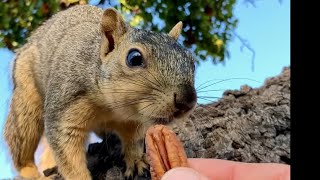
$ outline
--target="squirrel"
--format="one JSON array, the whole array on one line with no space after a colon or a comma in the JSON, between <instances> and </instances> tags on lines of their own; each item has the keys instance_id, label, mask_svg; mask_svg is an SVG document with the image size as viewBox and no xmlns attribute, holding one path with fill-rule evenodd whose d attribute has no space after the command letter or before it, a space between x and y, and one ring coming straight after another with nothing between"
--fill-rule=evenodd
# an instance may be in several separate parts
<instances>
[{"instance_id":1,"label":"squirrel","mask_svg":"<svg viewBox=\"0 0 320 180\"><path fill-rule=\"evenodd\" d=\"M197 100L194 85L195 58L191 52L179 44L178 40L183 26L181 21L174 26L169 33L160 33L131 27L116 9L112 8L103 9L89 5L79 5L59 12L54 15L34 31L28 39L27 43L17 50L12 73L13 83L13 92L9 111L4 130L4 136L12 156L13 163L20 176L27 178L38 178L42 176L35 165L34 154L42 135L47 139L60 174L66 179L87 180L92 178L86 164L86 143L89 133L93 132L102 137L110 130L118 134L122 142L124 158L126 165L124 176L128 178L133 177L135 168L139 175L143 174L143 170L149 166L143 151L144 139L146 129L152 125L159 124L169 124L187 116L194 110Z\"/></svg>"}]
</instances>

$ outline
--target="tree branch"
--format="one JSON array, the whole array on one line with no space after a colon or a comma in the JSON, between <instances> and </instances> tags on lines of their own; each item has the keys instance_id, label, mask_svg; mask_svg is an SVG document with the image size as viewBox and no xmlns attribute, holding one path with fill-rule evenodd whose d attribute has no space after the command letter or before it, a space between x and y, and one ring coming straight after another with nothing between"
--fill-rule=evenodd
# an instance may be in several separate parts
<instances>
[{"instance_id":1,"label":"tree branch","mask_svg":"<svg viewBox=\"0 0 320 180\"><path fill-rule=\"evenodd\" d=\"M247 40L243 38L234 31L233 32L234 36L239 39L242 44L240 48L241 48L241 51L243 51L243 48L247 48L250 52L251 50L252 55L251 60L252 62L251 67L252 71L254 71L254 67L255 53L256 55L255 51L250 45L248 41L249 40Z\"/></svg>"}]
</instances>

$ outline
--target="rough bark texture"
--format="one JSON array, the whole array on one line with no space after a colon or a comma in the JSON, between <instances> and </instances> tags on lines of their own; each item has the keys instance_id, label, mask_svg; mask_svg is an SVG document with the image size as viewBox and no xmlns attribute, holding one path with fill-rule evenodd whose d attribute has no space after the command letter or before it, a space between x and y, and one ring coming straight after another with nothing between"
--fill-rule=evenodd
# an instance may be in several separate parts
<instances>
[{"instance_id":1,"label":"rough bark texture","mask_svg":"<svg viewBox=\"0 0 320 180\"><path fill-rule=\"evenodd\" d=\"M199 106L189 120L184 122L182 126L175 126L174 130L184 143L188 157L200 157L225 159L244 162L272 162L290 164L290 69L286 67L280 76L268 79L262 87L257 89L253 89L248 86L244 86L238 91L225 91L223 97L217 102L209 105Z\"/></svg>"},{"instance_id":2,"label":"rough bark texture","mask_svg":"<svg viewBox=\"0 0 320 180\"><path fill-rule=\"evenodd\" d=\"M261 88L253 89L248 86L243 86L240 90L230 91L226 91L220 100L211 104L198 106L189 119L178 124L173 124L173 129L184 144L187 155L190 158L200 157L205 158L214 158L245 162L269 162L290 164L290 68L284 68L283 72L278 76L267 80ZM89 168L95 179L122 179L122 171L126 168L119 153L120 142L115 135L110 135L101 143L91 144L88 153ZM135 177L135 179L150 179L150 175L147 171L144 177ZM48 170L47 175L54 174L55 171Z\"/></svg>"}]
</instances>

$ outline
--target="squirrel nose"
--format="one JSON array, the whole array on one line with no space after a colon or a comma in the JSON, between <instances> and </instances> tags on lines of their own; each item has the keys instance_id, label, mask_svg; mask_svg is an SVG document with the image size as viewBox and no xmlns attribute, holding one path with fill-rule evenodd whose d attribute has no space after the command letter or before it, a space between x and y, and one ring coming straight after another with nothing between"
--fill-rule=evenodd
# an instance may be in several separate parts
<instances>
[{"instance_id":1,"label":"squirrel nose","mask_svg":"<svg viewBox=\"0 0 320 180\"><path fill-rule=\"evenodd\" d=\"M175 108L178 110L174 113L174 117L178 117L182 115L190 110L195 106L196 102L196 93L195 88L189 85L178 85L178 88L179 92L175 93L174 94L174 102Z\"/></svg>"}]
</instances>

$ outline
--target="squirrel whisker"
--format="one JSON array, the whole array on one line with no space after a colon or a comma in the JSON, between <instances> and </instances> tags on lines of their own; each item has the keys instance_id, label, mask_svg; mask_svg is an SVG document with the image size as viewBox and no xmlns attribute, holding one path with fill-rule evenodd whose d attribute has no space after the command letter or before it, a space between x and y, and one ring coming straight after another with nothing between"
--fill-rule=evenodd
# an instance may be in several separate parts
<instances>
[{"instance_id":1,"label":"squirrel whisker","mask_svg":"<svg viewBox=\"0 0 320 180\"><path fill-rule=\"evenodd\" d=\"M143 110L151 106L152 105L154 105L154 103L150 103L152 104L149 104L140 109L138 109L138 111L132 114L126 118L124 119L127 120L131 117L142 112L142 110Z\"/></svg>"},{"instance_id":2,"label":"squirrel whisker","mask_svg":"<svg viewBox=\"0 0 320 180\"><path fill-rule=\"evenodd\" d=\"M210 103L215 102L215 101L207 98L199 97L198 98L209 102Z\"/></svg>"},{"instance_id":3,"label":"squirrel whisker","mask_svg":"<svg viewBox=\"0 0 320 180\"><path fill-rule=\"evenodd\" d=\"M197 91L197 93L211 92L222 91L227 91L224 89L217 89L215 90L207 90L201 91Z\"/></svg>"},{"instance_id":4,"label":"squirrel whisker","mask_svg":"<svg viewBox=\"0 0 320 180\"><path fill-rule=\"evenodd\" d=\"M162 84L160 80L158 79L147 69L147 71L159 85L159 87L165 87L165 83ZM160 76L162 79L163 80L163 78L164 77ZM164 81L162 81L162 82L163 82Z\"/></svg>"},{"instance_id":5,"label":"squirrel whisker","mask_svg":"<svg viewBox=\"0 0 320 180\"><path fill-rule=\"evenodd\" d=\"M140 85L145 85L141 87L146 87L157 91L163 93L164 93L164 92L160 90L161 89L155 87L151 85L149 85L146 83L142 81L135 80L131 78L128 78L128 80L130 80L134 82L138 82L143 83Z\"/></svg>"},{"instance_id":6,"label":"squirrel whisker","mask_svg":"<svg viewBox=\"0 0 320 180\"><path fill-rule=\"evenodd\" d=\"M201 90L203 89L219 83L232 80L246 80L253 81L259 83L260 83L260 82L253 79L247 78L230 78L226 79L215 79L209 80L201 84L197 87L196 88L197 92L199 91L197 90ZM200 87L210 82L212 82L213 81L218 81L216 82L215 82L206 86L205 86L201 88Z\"/></svg>"},{"instance_id":7,"label":"squirrel whisker","mask_svg":"<svg viewBox=\"0 0 320 180\"><path fill-rule=\"evenodd\" d=\"M151 83L150 86L153 87L155 87L153 86L154 84L155 86L156 88L158 86L160 85L158 85L154 82L147 78L147 76L144 76L140 74L137 75L139 76Z\"/></svg>"},{"instance_id":8,"label":"squirrel whisker","mask_svg":"<svg viewBox=\"0 0 320 180\"><path fill-rule=\"evenodd\" d=\"M124 103L120 103L115 106L112 106L114 104L111 104L111 106L112 107L108 106L113 110L126 107L132 105L138 104L144 102L152 102L154 101L150 101L144 100L146 101L141 101L141 99L139 99L137 100Z\"/></svg>"}]
</instances>

